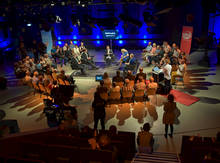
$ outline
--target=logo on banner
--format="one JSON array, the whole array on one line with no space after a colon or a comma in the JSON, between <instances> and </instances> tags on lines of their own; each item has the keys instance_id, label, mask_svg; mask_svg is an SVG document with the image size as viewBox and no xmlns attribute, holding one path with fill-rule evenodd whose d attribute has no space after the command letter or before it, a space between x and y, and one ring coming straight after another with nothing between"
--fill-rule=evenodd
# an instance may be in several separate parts
<instances>
[{"instance_id":1,"label":"logo on banner","mask_svg":"<svg viewBox=\"0 0 220 163\"><path fill-rule=\"evenodd\" d=\"M192 39L192 32L190 31L184 31L182 34L183 39L187 40Z\"/></svg>"}]
</instances>

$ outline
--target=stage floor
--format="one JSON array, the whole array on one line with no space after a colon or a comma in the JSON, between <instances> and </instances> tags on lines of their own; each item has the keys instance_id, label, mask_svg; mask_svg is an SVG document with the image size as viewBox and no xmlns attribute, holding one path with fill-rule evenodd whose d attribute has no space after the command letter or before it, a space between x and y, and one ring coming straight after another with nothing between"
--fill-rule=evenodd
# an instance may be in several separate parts
<instances>
[{"instance_id":1,"label":"stage floor","mask_svg":"<svg viewBox=\"0 0 220 163\"><path fill-rule=\"evenodd\" d=\"M192 53L190 56L191 64L187 67L195 75L191 77L191 82L193 83L193 87L188 87L180 90L184 92L200 98L200 100L190 106L186 106L179 103L177 105L181 112L179 119L180 123L178 125L174 125L174 135L173 139L168 138L167 141L164 137L164 126L162 123L163 107L159 106L154 109L147 108L144 103L136 103L132 105L127 103L120 105L111 105L106 108L106 129L111 125L116 125L119 130L136 132L137 133L145 122L149 122L152 126L151 131L154 135L155 139L155 143L154 147L155 151L175 152L179 153L181 149L181 139L182 135L195 135L199 134L202 136L216 136L216 134L220 129L220 99L219 94L220 86L220 66L215 66L207 67L200 65L199 60L203 57L203 52L197 52ZM42 102L43 98L38 95L33 96L33 91L29 88L25 86L13 86L13 84L5 90L0 91L0 103L1 109L5 111L6 115L5 119L17 119L21 132L29 131L39 129L48 128L47 120L43 113L43 104ZM111 77L114 75L117 66L109 68L104 68L102 67L98 70L93 70L88 77L75 77L76 83L78 87L78 91L75 91L74 98L70 103L77 106L79 125L88 125L93 128L93 112L91 108L91 104L93 99L93 95L98 84L94 79L95 74L102 74L106 71L109 72ZM5 75L10 80L16 80L13 76L13 67L8 64L1 65L0 74ZM95 59L96 62L101 62L102 52L97 52ZM67 65L64 69L68 75L72 73L71 67ZM151 72L152 67L144 67L144 72ZM215 55L212 51L208 53L212 59ZM137 52L136 54L140 56L141 54Z\"/></svg>"}]
</instances>

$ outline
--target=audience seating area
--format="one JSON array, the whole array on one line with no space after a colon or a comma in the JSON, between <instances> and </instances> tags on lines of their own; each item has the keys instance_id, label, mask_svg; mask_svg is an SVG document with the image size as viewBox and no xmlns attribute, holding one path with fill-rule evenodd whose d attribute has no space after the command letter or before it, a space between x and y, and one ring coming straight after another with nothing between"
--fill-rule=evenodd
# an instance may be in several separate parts
<instances>
[{"instance_id":1,"label":"audience seating area","mask_svg":"<svg viewBox=\"0 0 220 163\"><path fill-rule=\"evenodd\" d=\"M182 139L181 155L181 159L182 163L215 163L220 162L220 154L219 156L220 150L220 143L213 141L213 138L209 137L188 136L187 136L183 136ZM219 158L216 158L217 157Z\"/></svg>"},{"instance_id":2,"label":"audience seating area","mask_svg":"<svg viewBox=\"0 0 220 163\"><path fill-rule=\"evenodd\" d=\"M80 137L80 133L71 136L63 134L60 130L56 129L52 130L39 133L24 134L17 134L16 136L0 139L0 159L2 163L21 162L44 162L48 163L61 162L71 162L75 163L80 162L84 163L89 162L112 163L116 162L114 155L112 151L102 150L92 150L88 142L88 138L84 138ZM124 160L131 160L134 156L135 152L135 133L127 132L118 132L118 134L111 138L111 144L115 146L118 150L118 157L121 161ZM108 132L107 130L102 132Z\"/></svg>"}]
</instances>

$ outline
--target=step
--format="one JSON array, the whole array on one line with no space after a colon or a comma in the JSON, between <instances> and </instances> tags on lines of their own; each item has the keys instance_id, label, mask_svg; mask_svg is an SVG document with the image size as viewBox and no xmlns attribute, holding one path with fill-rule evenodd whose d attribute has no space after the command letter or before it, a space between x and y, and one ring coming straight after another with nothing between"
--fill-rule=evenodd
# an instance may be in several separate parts
<instances>
[{"instance_id":1,"label":"step","mask_svg":"<svg viewBox=\"0 0 220 163\"><path fill-rule=\"evenodd\" d=\"M153 154L137 153L136 155L134 159L133 158L133 163L179 163L178 157L177 154L173 153L156 152L151 153Z\"/></svg>"}]
</instances>

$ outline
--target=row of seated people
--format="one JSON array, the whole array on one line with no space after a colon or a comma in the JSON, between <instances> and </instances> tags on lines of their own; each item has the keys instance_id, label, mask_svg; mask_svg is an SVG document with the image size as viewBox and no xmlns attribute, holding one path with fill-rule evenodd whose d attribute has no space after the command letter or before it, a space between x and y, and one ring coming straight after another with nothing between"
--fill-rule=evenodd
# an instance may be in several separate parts
<instances>
[{"instance_id":1,"label":"row of seated people","mask_svg":"<svg viewBox=\"0 0 220 163\"><path fill-rule=\"evenodd\" d=\"M51 91L53 88L58 86L58 84L61 85L73 85L75 81L74 81L72 76L65 75L65 71L63 70L59 71L61 72L59 74L56 69L52 69L48 68L46 72L37 71L37 70L32 73L34 74L32 74L28 71L27 71L25 76L23 79L23 83L29 86L34 88L35 92L39 92L43 94L50 95L51 95Z\"/></svg>"},{"instance_id":2,"label":"row of seated people","mask_svg":"<svg viewBox=\"0 0 220 163\"><path fill-rule=\"evenodd\" d=\"M134 156L135 150L135 133L117 131L116 126L111 126L110 130L104 131L94 131L88 127L84 127L79 134L79 136L75 135L64 135L59 131L56 133L52 132L52 134L48 133L30 134L27 135L8 138L1 140L0 157L17 157L19 156L26 159L33 159L47 161L48 158L54 161L60 161L61 157L67 159L71 162L76 162L85 161L96 161L107 162L111 163L128 159L130 159ZM10 148L9 145L13 145L13 149ZM87 158L80 157L86 155ZM53 158L52 155L52 150L53 152Z\"/></svg>"},{"instance_id":3,"label":"row of seated people","mask_svg":"<svg viewBox=\"0 0 220 163\"><path fill-rule=\"evenodd\" d=\"M182 143L181 152L182 162L185 163L185 162L190 163L198 162L199 163L215 163L220 162L220 132L218 132L216 138L210 137L192 136L183 136L182 139Z\"/></svg>"},{"instance_id":4,"label":"row of seated people","mask_svg":"<svg viewBox=\"0 0 220 163\"><path fill-rule=\"evenodd\" d=\"M107 73L104 73L102 82L100 80L100 84L97 88L97 92L99 92L102 98L106 100L114 100L127 99L131 99L134 97L143 97L151 95L155 95L158 87L158 84L154 81L153 77L150 77L150 80L146 80L146 74L142 72L144 71L141 69L140 73L137 74L136 77L131 74L131 71L129 71L127 76L124 78L120 76L120 73L121 72L117 71L117 75L112 79L112 82Z\"/></svg>"}]
</instances>

